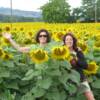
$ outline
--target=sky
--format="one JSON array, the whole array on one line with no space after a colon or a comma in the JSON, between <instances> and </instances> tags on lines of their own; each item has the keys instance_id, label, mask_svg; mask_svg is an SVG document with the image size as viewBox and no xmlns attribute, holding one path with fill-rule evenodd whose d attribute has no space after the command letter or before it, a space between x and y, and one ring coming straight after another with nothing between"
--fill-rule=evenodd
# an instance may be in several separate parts
<instances>
[{"instance_id":1,"label":"sky","mask_svg":"<svg viewBox=\"0 0 100 100\"><path fill-rule=\"evenodd\" d=\"M18 9L28 11L39 11L39 8L43 5L49 1L50 0L12 0L12 7L14 9ZM79 7L81 4L81 0L67 0L69 4L70 4L72 8ZM9 7L10 9L10 2L11 0L0 0L0 7L5 7L5 8Z\"/></svg>"}]
</instances>

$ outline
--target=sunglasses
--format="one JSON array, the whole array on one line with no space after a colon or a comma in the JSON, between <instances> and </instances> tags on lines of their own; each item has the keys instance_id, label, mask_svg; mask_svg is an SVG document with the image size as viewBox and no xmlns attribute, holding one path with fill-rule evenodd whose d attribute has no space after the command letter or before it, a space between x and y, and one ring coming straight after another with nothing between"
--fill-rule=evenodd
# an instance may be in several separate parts
<instances>
[{"instance_id":1,"label":"sunglasses","mask_svg":"<svg viewBox=\"0 0 100 100\"><path fill-rule=\"evenodd\" d=\"M39 37L47 37L47 35L39 35Z\"/></svg>"}]
</instances>

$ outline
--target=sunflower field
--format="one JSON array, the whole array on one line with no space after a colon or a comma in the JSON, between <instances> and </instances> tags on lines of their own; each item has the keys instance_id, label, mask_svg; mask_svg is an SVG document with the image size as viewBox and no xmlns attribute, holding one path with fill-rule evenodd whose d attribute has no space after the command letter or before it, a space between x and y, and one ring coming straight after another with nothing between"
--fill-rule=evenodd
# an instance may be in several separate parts
<instances>
[{"instance_id":1,"label":"sunflower field","mask_svg":"<svg viewBox=\"0 0 100 100\"><path fill-rule=\"evenodd\" d=\"M65 24L67 23L52 24L40 22L36 22L32 23L0 23L0 100L81 100L86 100L84 96L80 93L82 92L77 92L77 87L80 83L80 77L79 73L72 69L70 64L69 62L71 58L71 56L68 50L68 48L63 46L62 39L64 35L65 34L69 32L73 33L77 38L78 40L78 44L77 44L82 50L87 60L88 64L88 68L84 71L84 75L85 73L87 77L92 90L96 99L96 100L100 100L100 95L99 97L100 91L100 39L100 23L81 23ZM49 32L51 36L51 43L50 43L44 48L39 47L35 40L35 37L36 33L41 29L47 29ZM9 41L2 36L3 35L1 34L6 32L12 34L12 38L21 46L29 46L33 49L28 53L22 53L13 48L13 47Z\"/></svg>"}]
</instances>

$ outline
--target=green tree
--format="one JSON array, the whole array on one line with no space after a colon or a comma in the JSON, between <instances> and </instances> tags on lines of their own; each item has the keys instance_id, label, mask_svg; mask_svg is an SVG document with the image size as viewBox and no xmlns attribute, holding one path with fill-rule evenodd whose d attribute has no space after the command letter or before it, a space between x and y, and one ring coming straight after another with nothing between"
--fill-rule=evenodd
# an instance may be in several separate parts
<instances>
[{"instance_id":1,"label":"green tree","mask_svg":"<svg viewBox=\"0 0 100 100\"><path fill-rule=\"evenodd\" d=\"M45 22L54 23L52 22L59 23L64 22L68 22L68 21L70 14L70 7L68 3L67 4L66 0L48 0L50 1L41 7L42 11L43 18Z\"/></svg>"},{"instance_id":2,"label":"green tree","mask_svg":"<svg viewBox=\"0 0 100 100\"><path fill-rule=\"evenodd\" d=\"M97 0L97 9L96 7L97 15L97 21L99 21L100 23L100 0Z\"/></svg>"},{"instance_id":3,"label":"green tree","mask_svg":"<svg viewBox=\"0 0 100 100\"><path fill-rule=\"evenodd\" d=\"M76 22L78 20L82 21L83 17L83 13L81 8L74 8L72 11L71 15L73 19L73 22Z\"/></svg>"},{"instance_id":4,"label":"green tree","mask_svg":"<svg viewBox=\"0 0 100 100\"><path fill-rule=\"evenodd\" d=\"M100 0L82 0L82 3L83 15L86 21L96 21L97 19L97 15L98 13L99 14L98 17L100 15L97 11L98 8L99 13L100 11L99 11L100 7L99 9L100 1Z\"/></svg>"}]
</instances>

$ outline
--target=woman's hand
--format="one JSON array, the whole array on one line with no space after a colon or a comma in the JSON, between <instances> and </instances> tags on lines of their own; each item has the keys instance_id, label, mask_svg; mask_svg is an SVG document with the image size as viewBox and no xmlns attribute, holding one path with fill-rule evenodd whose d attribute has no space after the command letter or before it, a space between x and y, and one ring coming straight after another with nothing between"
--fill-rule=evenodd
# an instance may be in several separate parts
<instances>
[{"instance_id":1,"label":"woman's hand","mask_svg":"<svg viewBox=\"0 0 100 100\"><path fill-rule=\"evenodd\" d=\"M2 33L3 37L9 40L13 47L19 51L24 53L28 53L30 49L29 47L20 47L20 45L15 42L12 38L12 35L8 33Z\"/></svg>"},{"instance_id":2,"label":"woman's hand","mask_svg":"<svg viewBox=\"0 0 100 100\"><path fill-rule=\"evenodd\" d=\"M2 33L3 37L9 40L12 38L12 35L8 33Z\"/></svg>"}]
</instances>

